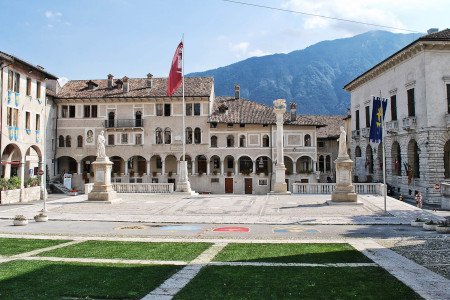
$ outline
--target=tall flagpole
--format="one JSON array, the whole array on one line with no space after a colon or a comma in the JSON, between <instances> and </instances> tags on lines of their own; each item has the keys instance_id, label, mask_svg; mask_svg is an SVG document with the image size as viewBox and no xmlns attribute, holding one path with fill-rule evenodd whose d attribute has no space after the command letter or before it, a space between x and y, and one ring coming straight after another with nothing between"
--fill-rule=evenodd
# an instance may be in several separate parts
<instances>
[{"instance_id":1,"label":"tall flagpole","mask_svg":"<svg viewBox=\"0 0 450 300\"><path fill-rule=\"evenodd\" d=\"M384 208L385 214L387 211L387 204L386 206L387 200L387 195L386 174L386 168L385 151L385 147L384 138L385 134L384 121L384 115L383 100L381 90L380 91L380 96L381 114L381 118L382 134L381 138L382 148L382 156L383 162L382 160L383 166L383 188L384 204Z\"/></svg>"},{"instance_id":2,"label":"tall flagpole","mask_svg":"<svg viewBox=\"0 0 450 300\"><path fill-rule=\"evenodd\" d=\"M185 130L186 132L185 125L185 117L186 113L185 100L185 90L184 71L184 56L185 51L184 40L184 34L183 32L182 39L183 48L182 53L182 107L183 105L182 114L183 112L182 121L182 161L185 161L185 152L186 148L185 139Z\"/></svg>"}]
</instances>

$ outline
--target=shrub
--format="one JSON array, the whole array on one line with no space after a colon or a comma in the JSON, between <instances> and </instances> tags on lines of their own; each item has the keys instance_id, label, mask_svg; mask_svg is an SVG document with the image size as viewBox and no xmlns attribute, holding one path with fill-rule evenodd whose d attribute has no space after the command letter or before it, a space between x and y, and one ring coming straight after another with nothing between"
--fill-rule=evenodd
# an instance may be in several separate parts
<instances>
[{"instance_id":1,"label":"shrub","mask_svg":"<svg viewBox=\"0 0 450 300\"><path fill-rule=\"evenodd\" d=\"M27 220L27 218L23 215L16 215L14 219L17 220Z\"/></svg>"},{"instance_id":2,"label":"shrub","mask_svg":"<svg viewBox=\"0 0 450 300\"><path fill-rule=\"evenodd\" d=\"M8 181L8 189L13 190L11 189L16 189L20 188L20 186L21 182L19 177L15 176L11 177Z\"/></svg>"},{"instance_id":3,"label":"shrub","mask_svg":"<svg viewBox=\"0 0 450 300\"><path fill-rule=\"evenodd\" d=\"M427 225L436 225L436 222L432 221L434 220L430 220L424 223Z\"/></svg>"},{"instance_id":4,"label":"shrub","mask_svg":"<svg viewBox=\"0 0 450 300\"><path fill-rule=\"evenodd\" d=\"M438 223L438 227L450 227L450 223L447 219Z\"/></svg>"}]
</instances>

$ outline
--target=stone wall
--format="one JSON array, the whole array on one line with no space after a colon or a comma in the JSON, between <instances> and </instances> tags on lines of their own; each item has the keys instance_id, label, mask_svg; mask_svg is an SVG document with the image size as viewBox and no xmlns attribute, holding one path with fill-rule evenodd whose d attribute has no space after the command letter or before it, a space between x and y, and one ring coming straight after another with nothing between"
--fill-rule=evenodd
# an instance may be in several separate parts
<instances>
[{"instance_id":1,"label":"stone wall","mask_svg":"<svg viewBox=\"0 0 450 300\"><path fill-rule=\"evenodd\" d=\"M15 203L35 201L40 199L41 191L41 187L39 186L35 187L24 188L23 191L23 196L21 200L21 191L20 189L10 190L1 191L1 204L10 204Z\"/></svg>"}]
</instances>

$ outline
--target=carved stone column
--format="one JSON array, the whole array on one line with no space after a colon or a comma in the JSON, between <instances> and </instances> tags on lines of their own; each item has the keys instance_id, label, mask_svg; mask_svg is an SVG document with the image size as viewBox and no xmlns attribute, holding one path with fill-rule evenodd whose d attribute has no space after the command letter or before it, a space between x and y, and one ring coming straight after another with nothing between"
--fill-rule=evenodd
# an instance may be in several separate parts
<instances>
[{"instance_id":1,"label":"carved stone column","mask_svg":"<svg viewBox=\"0 0 450 300\"><path fill-rule=\"evenodd\" d=\"M289 194L285 180L285 173L286 169L284 163L283 135L284 114L286 111L286 99L278 99L273 102L274 106L274 112L276 115L276 126L277 130L276 135L276 141L277 159L275 169L275 181L273 193L280 194Z\"/></svg>"}]
</instances>

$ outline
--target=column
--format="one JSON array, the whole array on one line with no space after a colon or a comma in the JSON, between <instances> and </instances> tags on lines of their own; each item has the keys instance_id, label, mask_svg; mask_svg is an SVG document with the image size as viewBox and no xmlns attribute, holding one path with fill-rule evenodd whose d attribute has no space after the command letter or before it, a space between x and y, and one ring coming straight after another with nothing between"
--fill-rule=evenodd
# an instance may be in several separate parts
<instances>
[{"instance_id":1,"label":"column","mask_svg":"<svg viewBox=\"0 0 450 300\"><path fill-rule=\"evenodd\" d=\"M128 165L128 161L125 161L124 171L124 175L128 175L129 174Z\"/></svg>"},{"instance_id":2,"label":"column","mask_svg":"<svg viewBox=\"0 0 450 300\"><path fill-rule=\"evenodd\" d=\"M81 161L80 161L78 162L77 163L77 174L81 174Z\"/></svg>"},{"instance_id":3,"label":"column","mask_svg":"<svg viewBox=\"0 0 450 300\"><path fill-rule=\"evenodd\" d=\"M177 169L176 174L179 175L181 173L180 168L181 170L180 160L177 159L176 163L177 167Z\"/></svg>"},{"instance_id":4,"label":"column","mask_svg":"<svg viewBox=\"0 0 450 300\"><path fill-rule=\"evenodd\" d=\"M220 161L220 175L224 175L224 159Z\"/></svg>"},{"instance_id":5,"label":"column","mask_svg":"<svg viewBox=\"0 0 450 300\"><path fill-rule=\"evenodd\" d=\"M211 161L207 160L206 169L206 175L209 175L210 173L210 162Z\"/></svg>"},{"instance_id":6,"label":"column","mask_svg":"<svg viewBox=\"0 0 450 300\"><path fill-rule=\"evenodd\" d=\"M161 174L164 175L165 175L165 160L163 160L161 161L162 165Z\"/></svg>"},{"instance_id":7,"label":"column","mask_svg":"<svg viewBox=\"0 0 450 300\"><path fill-rule=\"evenodd\" d=\"M151 162L152 161L148 160L146 166L146 173L149 177L151 174Z\"/></svg>"},{"instance_id":8,"label":"column","mask_svg":"<svg viewBox=\"0 0 450 300\"><path fill-rule=\"evenodd\" d=\"M316 161L315 163L312 159L312 169L315 174L316 171Z\"/></svg>"},{"instance_id":9,"label":"column","mask_svg":"<svg viewBox=\"0 0 450 300\"><path fill-rule=\"evenodd\" d=\"M239 161L235 159L234 162L234 173L235 175L239 175L239 171L238 164L239 166Z\"/></svg>"},{"instance_id":10,"label":"column","mask_svg":"<svg viewBox=\"0 0 450 300\"><path fill-rule=\"evenodd\" d=\"M25 168L25 160L24 156L21 160L20 168L19 168L20 186L20 202L24 201L25 200L24 197L25 197L24 192L24 186Z\"/></svg>"},{"instance_id":11,"label":"column","mask_svg":"<svg viewBox=\"0 0 450 300\"><path fill-rule=\"evenodd\" d=\"M194 174L198 173L196 172L196 168L195 157L192 161L191 159L192 167L191 174Z\"/></svg>"},{"instance_id":12,"label":"column","mask_svg":"<svg viewBox=\"0 0 450 300\"><path fill-rule=\"evenodd\" d=\"M288 193L287 185L285 181L285 171L286 169L284 163L283 135L284 114L286 111L286 99L278 99L273 102L274 106L274 112L276 115L276 129L277 127L276 136L276 143L277 159L277 163L275 169L275 177L274 192L283 194Z\"/></svg>"},{"instance_id":13,"label":"column","mask_svg":"<svg viewBox=\"0 0 450 300\"><path fill-rule=\"evenodd\" d=\"M253 163L253 174L256 174L257 160L254 160Z\"/></svg>"}]
</instances>

